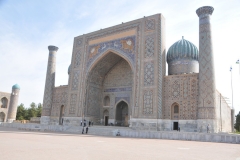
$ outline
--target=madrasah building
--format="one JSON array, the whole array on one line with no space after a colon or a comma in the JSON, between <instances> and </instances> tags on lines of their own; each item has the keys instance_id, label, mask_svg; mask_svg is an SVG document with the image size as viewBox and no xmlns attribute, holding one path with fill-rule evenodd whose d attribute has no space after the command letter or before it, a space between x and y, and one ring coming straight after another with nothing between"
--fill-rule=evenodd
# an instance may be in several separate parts
<instances>
[{"instance_id":1,"label":"madrasah building","mask_svg":"<svg viewBox=\"0 0 240 160\"><path fill-rule=\"evenodd\" d=\"M166 42L165 29L165 20L162 14L158 14L146 17L90 33L75 37L73 47L71 63L68 69L69 78L68 85L63 85L55 88L55 69L58 47L54 46L48 46L49 54L41 120L41 124L56 125L79 125L82 120L92 121L96 124L101 125L105 125L128 126L134 129L145 130L152 130L165 131L176 130L180 127L181 131L192 132L206 132L208 125L211 132L227 132L232 130L234 113L221 95L216 89L215 85L214 56L212 41L211 18L214 8L209 6L205 6L195 10L199 19L199 45L198 47L183 37L175 43L167 50L165 43ZM166 75L166 61L168 65L168 75Z\"/></svg>"}]
</instances>

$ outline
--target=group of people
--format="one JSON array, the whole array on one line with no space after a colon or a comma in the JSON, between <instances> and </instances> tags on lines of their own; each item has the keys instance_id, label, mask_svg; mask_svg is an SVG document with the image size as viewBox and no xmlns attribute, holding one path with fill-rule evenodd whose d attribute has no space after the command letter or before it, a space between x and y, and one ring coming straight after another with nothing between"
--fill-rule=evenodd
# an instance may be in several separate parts
<instances>
[{"instance_id":1,"label":"group of people","mask_svg":"<svg viewBox=\"0 0 240 160\"><path fill-rule=\"evenodd\" d=\"M88 121L88 126L87 125L87 121L85 119L79 123L81 124L79 125L83 126L82 130L82 134L84 134L84 127L86 127L86 135L88 132L88 127L90 127L92 125L93 127L93 121L88 120L90 121Z\"/></svg>"}]
</instances>

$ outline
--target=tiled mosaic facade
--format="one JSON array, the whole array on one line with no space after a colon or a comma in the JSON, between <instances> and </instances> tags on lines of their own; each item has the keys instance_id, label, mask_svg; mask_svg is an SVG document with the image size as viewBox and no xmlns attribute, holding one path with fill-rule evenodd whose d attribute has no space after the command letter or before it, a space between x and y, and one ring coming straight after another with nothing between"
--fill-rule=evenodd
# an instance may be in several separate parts
<instances>
[{"instance_id":1,"label":"tiled mosaic facade","mask_svg":"<svg viewBox=\"0 0 240 160\"><path fill-rule=\"evenodd\" d=\"M153 114L153 91L151 90L147 90L144 92L143 101L143 114L147 115L151 114L149 115Z\"/></svg>"},{"instance_id":2,"label":"tiled mosaic facade","mask_svg":"<svg viewBox=\"0 0 240 160\"><path fill-rule=\"evenodd\" d=\"M53 91L54 94L53 95L52 107L51 112L51 116L55 117L59 117L60 115L61 106L65 106L65 108L66 108L68 96L68 86L66 85L64 86L55 87Z\"/></svg>"},{"instance_id":3,"label":"tiled mosaic facade","mask_svg":"<svg viewBox=\"0 0 240 160\"><path fill-rule=\"evenodd\" d=\"M79 81L79 76L80 72L79 71L75 71L73 74L72 88L72 90L77 90L78 89Z\"/></svg>"},{"instance_id":4,"label":"tiled mosaic facade","mask_svg":"<svg viewBox=\"0 0 240 160\"><path fill-rule=\"evenodd\" d=\"M215 128L211 130L215 132L220 123L219 116L215 113L220 112L215 95L215 84L213 58L213 54L206 53L212 53L210 27L210 20L207 15L208 10L204 9L196 12L200 14L200 25L199 33L200 43L199 47L202 54L199 58L199 74L196 66L193 72L181 72L182 68L175 67L177 70L176 74L166 76L165 18L160 14L147 17L87 34L82 35L74 38L71 66L69 73L69 84L66 86L62 86L54 88L54 80L55 64L55 60L51 54L49 54L50 60L48 66L44 99L43 117L46 116L44 122L47 122L47 116L54 118L59 117L59 125L63 117L63 125L78 125L83 118L92 121L96 124L105 124L106 117L108 118L107 122L111 125L118 123L135 128L147 130L171 130L174 128L173 124L178 123L182 130L194 132L206 129L206 124L208 123ZM224 115L224 121L221 122L225 128L229 123L229 116ZM222 109L228 114L230 110L226 103ZM192 65L186 65L186 70L191 69ZM189 63L179 59L179 63ZM209 121L209 118L216 121ZM200 13L204 11L204 16Z\"/></svg>"},{"instance_id":5,"label":"tiled mosaic facade","mask_svg":"<svg viewBox=\"0 0 240 160\"><path fill-rule=\"evenodd\" d=\"M192 120L196 120L197 118L197 96L193 96L191 95L195 95L196 92L198 92L197 87L198 78L198 74L190 74L186 75L182 75L170 76L165 77L164 96L165 103L164 106L164 118L167 119L171 119L172 108L170 107L175 103L179 104L179 109L180 107L179 114L179 119L185 120L187 119Z\"/></svg>"},{"instance_id":6,"label":"tiled mosaic facade","mask_svg":"<svg viewBox=\"0 0 240 160\"><path fill-rule=\"evenodd\" d=\"M154 55L154 48L155 48L154 44L155 40L154 39L154 35L150 35L152 36L147 36L145 42L145 58L152 58Z\"/></svg>"},{"instance_id":7,"label":"tiled mosaic facade","mask_svg":"<svg viewBox=\"0 0 240 160\"><path fill-rule=\"evenodd\" d=\"M145 62L144 71L144 85L146 86L150 86L154 85L154 66L153 62L147 62L146 64Z\"/></svg>"}]
</instances>

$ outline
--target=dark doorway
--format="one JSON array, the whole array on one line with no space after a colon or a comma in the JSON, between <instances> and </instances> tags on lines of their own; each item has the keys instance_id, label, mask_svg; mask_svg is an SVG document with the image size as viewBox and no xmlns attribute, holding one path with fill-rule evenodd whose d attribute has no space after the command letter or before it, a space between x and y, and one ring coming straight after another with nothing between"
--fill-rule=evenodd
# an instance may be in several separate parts
<instances>
[{"instance_id":1,"label":"dark doorway","mask_svg":"<svg viewBox=\"0 0 240 160\"><path fill-rule=\"evenodd\" d=\"M178 130L178 122L173 122L173 130Z\"/></svg>"},{"instance_id":2,"label":"dark doorway","mask_svg":"<svg viewBox=\"0 0 240 160\"><path fill-rule=\"evenodd\" d=\"M104 120L105 124L103 125L107 126L108 124L108 118L110 117L106 116L105 117L105 122Z\"/></svg>"},{"instance_id":3,"label":"dark doorway","mask_svg":"<svg viewBox=\"0 0 240 160\"><path fill-rule=\"evenodd\" d=\"M64 105L62 105L60 109L59 123L59 125L63 125L63 121L64 111Z\"/></svg>"},{"instance_id":4,"label":"dark doorway","mask_svg":"<svg viewBox=\"0 0 240 160\"><path fill-rule=\"evenodd\" d=\"M116 114L115 125L120 126L128 126L128 104L126 102L122 101L118 103L116 109Z\"/></svg>"}]
</instances>

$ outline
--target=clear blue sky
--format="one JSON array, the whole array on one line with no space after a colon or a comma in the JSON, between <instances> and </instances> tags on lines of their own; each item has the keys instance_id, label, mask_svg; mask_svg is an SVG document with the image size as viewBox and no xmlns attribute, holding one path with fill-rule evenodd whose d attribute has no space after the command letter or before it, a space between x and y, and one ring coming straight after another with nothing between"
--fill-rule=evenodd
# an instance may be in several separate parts
<instances>
[{"instance_id":1,"label":"clear blue sky","mask_svg":"<svg viewBox=\"0 0 240 160\"><path fill-rule=\"evenodd\" d=\"M43 96L47 64L48 52L47 45L54 45L58 46L56 73L56 86L67 84L68 80L67 70L70 63L73 43L73 38L82 34L87 33L129 21L158 13L162 13L166 20L166 37L167 49L175 42L181 39L182 35L198 47L198 17L195 12L198 7L209 5L215 8L212 17L212 26L214 45L215 65L217 88L225 97L232 98L231 91L231 77L229 69L232 64L233 69L234 105L236 112L240 111L240 81L239 66L235 64L236 60L240 58L239 44L240 30L240 0L180 0L153 0L149 1L145 0L131 0L111 1L103 0L99 1L75 0L68 1L64 0L43 0L39 1L27 0L16 1L12 0L0 0L0 67L1 71L0 78L0 91L11 92L11 86L17 83L21 86L19 104L23 102L27 108L31 102L39 103L43 101Z\"/></svg>"}]
</instances>

